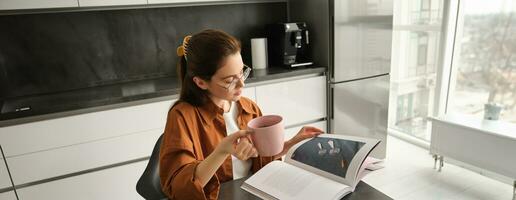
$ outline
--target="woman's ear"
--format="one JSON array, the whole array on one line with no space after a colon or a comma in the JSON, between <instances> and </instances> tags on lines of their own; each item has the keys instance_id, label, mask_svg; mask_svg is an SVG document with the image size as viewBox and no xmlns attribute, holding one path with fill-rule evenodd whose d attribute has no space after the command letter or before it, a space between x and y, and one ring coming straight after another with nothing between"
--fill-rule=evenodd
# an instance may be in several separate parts
<instances>
[{"instance_id":1,"label":"woman's ear","mask_svg":"<svg viewBox=\"0 0 516 200\"><path fill-rule=\"evenodd\" d=\"M193 82L200 88L204 90L207 90L209 85L208 86L208 82L196 76L194 77L193 78Z\"/></svg>"}]
</instances>

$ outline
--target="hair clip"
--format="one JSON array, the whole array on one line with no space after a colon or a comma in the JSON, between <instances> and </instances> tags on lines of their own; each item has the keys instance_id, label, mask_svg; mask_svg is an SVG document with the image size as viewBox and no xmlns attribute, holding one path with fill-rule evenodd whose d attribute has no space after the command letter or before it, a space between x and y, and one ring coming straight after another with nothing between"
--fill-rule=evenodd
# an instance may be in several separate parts
<instances>
[{"instance_id":1,"label":"hair clip","mask_svg":"<svg viewBox=\"0 0 516 200\"><path fill-rule=\"evenodd\" d=\"M176 53L178 57L184 56L186 60L187 58L187 51L188 43L191 37L190 35L186 36L185 36L183 40L182 45L181 45L176 49Z\"/></svg>"},{"instance_id":2,"label":"hair clip","mask_svg":"<svg viewBox=\"0 0 516 200\"><path fill-rule=\"evenodd\" d=\"M177 56L179 56L180 57L185 55L185 53L183 45L180 45L176 50Z\"/></svg>"}]
</instances>

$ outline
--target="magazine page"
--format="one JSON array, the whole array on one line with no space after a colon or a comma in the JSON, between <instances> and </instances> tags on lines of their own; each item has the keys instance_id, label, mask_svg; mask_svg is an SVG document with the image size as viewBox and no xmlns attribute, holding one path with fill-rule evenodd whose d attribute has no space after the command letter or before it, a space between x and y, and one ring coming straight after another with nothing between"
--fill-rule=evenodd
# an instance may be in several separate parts
<instances>
[{"instance_id":1,"label":"magazine page","mask_svg":"<svg viewBox=\"0 0 516 200\"><path fill-rule=\"evenodd\" d=\"M294 200L303 199L339 199L351 191L351 187L342 184L334 181L281 161L273 161L265 166L245 181L241 188L263 199L290 199Z\"/></svg>"},{"instance_id":2,"label":"magazine page","mask_svg":"<svg viewBox=\"0 0 516 200\"><path fill-rule=\"evenodd\" d=\"M322 134L317 137L305 140L293 146L289 151L285 157L285 162L312 172L352 187L358 183L358 174L363 162L372 150L380 141L376 139L352 136L333 134Z\"/></svg>"},{"instance_id":3,"label":"magazine page","mask_svg":"<svg viewBox=\"0 0 516 200\"><path fill-rule=\"evenodd\" d=\"M367 174L371 172L370 167L379 167L374 164L382 161L382 160L374 158L368 156L363 162L361 166L357 175L357 179L356 177L355 182L352 186L351 184L351 190L354 191L356 186L360 180L364 178Z\"/></svg>"}]
</instances>

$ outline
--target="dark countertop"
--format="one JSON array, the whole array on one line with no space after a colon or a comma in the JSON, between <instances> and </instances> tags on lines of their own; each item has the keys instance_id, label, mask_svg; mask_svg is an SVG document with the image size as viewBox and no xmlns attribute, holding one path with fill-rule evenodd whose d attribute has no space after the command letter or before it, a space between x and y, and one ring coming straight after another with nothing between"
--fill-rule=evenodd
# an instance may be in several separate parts
<instances>
[{"instance_id":1,"label":"dark countertop","mask_svg":"<svg viewBox=\"0 0 516 200\"><path fill-rule=\"evenodd\" d=\"M16 98L6 99L1 102L0 127L72 115L110 109L132 105L164 100L164 98L172 99L178 97L180 89L177 77L164 77L160 78L109 85L93 87L49 94L28 96ZM256 84L260 82L312 74L322 74L326 72L326 67L303 67L294 69L280 68L270 68L259 70L253 70L246 81L246 84Z\"/></svg>"},{"instance_id":2,"label":"dark countertop","mask_svg":"<svg viewBox=\"0 0 516 200\"><path fill-rule=\"evenodd\" d=\"M226 182L221 184L220 189L219 195L219 199L228 200L258 200L261 199L248 192L240 188L243 183L248 177ZM372 187L366 183L361 180L357 185L355 191L343 197L342 200L357 200L361 199L374 200L391 200L393 199Z\"/></svg>"}]
</instances>

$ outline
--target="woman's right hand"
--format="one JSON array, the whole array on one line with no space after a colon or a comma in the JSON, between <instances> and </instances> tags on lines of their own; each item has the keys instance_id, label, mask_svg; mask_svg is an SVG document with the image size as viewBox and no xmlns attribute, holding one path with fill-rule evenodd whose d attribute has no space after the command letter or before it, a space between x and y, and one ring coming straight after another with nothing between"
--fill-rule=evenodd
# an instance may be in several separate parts
<instances>
[{"instance_id":1,"label":"woman's right hand","mask_svg":"<svg viewBox=\"0 0 516 200\"><path fill-rule=\"evenodd\" d=\"M258 155L257 151L254 147L249 137L250 131L246 130L240 130L236 132L225 137L219 144L215 150L216 153L225 154L231 154L241 160L246 160L252 157L257 157Z\"/></svg>"},{"instance_id":2,"label":"woman's right hand","mask_svg":"<svg viewBox=\"0 0 516 200\"><path fill-rule=\"evenodd\" d=\"M257 152L249 138L250 131L241 130L227 136L223 139L220 142L212 153L197 165L194 174L196 178L198 178L203 188L213 176L216 172L216 171L223 163L227 158L228 154L232 154L239 159L246 160L253 156L257 156Z\"/></svg>"}]
</instances>

